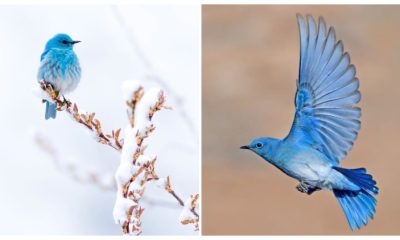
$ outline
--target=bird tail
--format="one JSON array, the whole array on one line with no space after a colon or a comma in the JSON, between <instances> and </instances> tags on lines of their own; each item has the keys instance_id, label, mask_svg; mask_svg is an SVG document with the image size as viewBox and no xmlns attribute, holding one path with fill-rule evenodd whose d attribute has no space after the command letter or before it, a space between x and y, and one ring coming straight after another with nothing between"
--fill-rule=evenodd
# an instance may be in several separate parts
<instances>
[{"instance_id":1,"label":"bird tail","mask_svg":"<svg viewBox=\"0 0 400 240\"><path fill-rule=\"evenodd\" d=\"M56 112L57 104L55 103L51 103L53 102L46 101L46 105L45 118L47 121L50 117L51 118L55 119L56 117Z\"/></svg>"},{"instance_id":2,"label":"bird tail","mask_svg":"<svg viewBox=\"0 0 400 240\"><path fill-rule=\"evenodd\" d=\"M355 184L360 187L360 191L341 190L333 189L334 194L338 201L346 217L352 231L357 227L359 230L364 225L368 225L368 218L373 219L375 208L377 201L373 195L377 195L379 191L375 181L370 174L367 174L365 168L350 169L346 169L338 167L334 167L334 169L340 172L348 179Z\"/></svg>"}]
</instances>

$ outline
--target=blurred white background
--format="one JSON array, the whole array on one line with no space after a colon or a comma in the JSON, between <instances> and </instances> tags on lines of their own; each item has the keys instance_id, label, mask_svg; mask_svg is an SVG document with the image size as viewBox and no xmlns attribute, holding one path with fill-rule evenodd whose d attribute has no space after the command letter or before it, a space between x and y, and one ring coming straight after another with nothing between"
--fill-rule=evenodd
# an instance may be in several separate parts
<instances>
[{"instance_id":1,"label":"blurred white background","mask_svg":"<svg viewBox=\"0 0 400 240\"><path fill-rule=\"evenodd\" d=\"M0 108L2 112L0 122L1 143L0 192L0 234L78 234L109 235L120 234L120 226L114 224L112 213L115 197L114 191L103 190L94 185L76 182L69 175L58 170L51 158L36 145L30 133L35 131L48 140L55 148L63 161L69 161L84 170L113 174L119 162L119 154L107 146L95 142L84 128L71 121L66 114L58 112L56 120L44 120L44 104L31 92L36 83L36 76L41 53L47 40L57 33L67 33L75 40L82 40L74 49L80 60L82 69L82 78L78 89L66 98L78 103L80 108L94 112L101 121L105 132L121 127L125 127L127 120L124 103L121 94L121 85L124 80L133 79L141 80L147 90L152 85L166 89L167 103L173 107L173 111L163 110L154 117L156 130L147 141L150 145L146 153L158 154L157 167L159 176L170 176L175 190L185 200L192 194L199 192L199 173L200 77L200 9L196 6L125 5L121 6L63 5L10 6L2 5L0 9ZM172 234L197 234L190 225L181 225L178 220L180 209L173 198L160 188L153 186L147 188L143 202L145 209L142 219L143 235ZM187 119L181 115L186 114Z\"/></svg>"}]
</instances>

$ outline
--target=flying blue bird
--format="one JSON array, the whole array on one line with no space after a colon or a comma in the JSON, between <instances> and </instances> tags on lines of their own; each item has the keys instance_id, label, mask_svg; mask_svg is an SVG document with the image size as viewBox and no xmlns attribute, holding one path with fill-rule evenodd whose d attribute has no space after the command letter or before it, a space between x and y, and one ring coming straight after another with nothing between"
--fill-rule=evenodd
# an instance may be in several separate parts
<instances>
[{"instance_id":1,"label":"flying blue bird","mask_svg":"<svg viewBox=\"0 0 400 240\"><path fill-rule=\"evenodd\" d=\"M81 42L70 39L72 38L66 34L57 34L46 43L45 49L41 56L41 63L37 77L38 81L44 80L45 82L50 83L56 92L63 95L75 90L79 83L80 82L81 72L79 61L73 50L74 44ZM46 102L45 120L56 117L57 104L47 101Z\"/></svg>"},{"instance_id":2,"label":"flying blue bird","mask_svg":"<svg viewBox=\"0 0 400 240\"><path fill-rule=\"evenodd\" d=\"M334 27L328 29L324 20L319 17L318 26L311 16L303 17L297 14L297 18L300 34L300 63L295 100L295 117L289 134L283 139L279 139L263 137L255 139L248 145L240 147L243 149L249 149L276 167L289 176L299 181L297 188L300 192L309 194L322 189L333 191L347 219L351 230L359 229L368 224L368 220L373 218L377 201L374 196L378 194L378 188L375 181L365 168L347 169L339 166L339 162L345 158L357 137L360 126L361 109L357 105L361 98L355 67L350 62L349 54L344 51L342 42L336 40Z\"/></svg>"}]
</instances>

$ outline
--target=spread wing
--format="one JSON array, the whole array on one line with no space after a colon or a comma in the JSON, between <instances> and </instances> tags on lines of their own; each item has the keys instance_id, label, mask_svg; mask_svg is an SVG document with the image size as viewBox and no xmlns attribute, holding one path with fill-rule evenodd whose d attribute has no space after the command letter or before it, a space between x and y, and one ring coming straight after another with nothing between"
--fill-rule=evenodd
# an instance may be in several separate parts
<instances>
[{"instance_id":1,"label":"spread wing","mask_svg":"<svg viewBox=\"0 0 400 240\"><path fill-rule=\"evenodd\" d=\"M287 139L298 141L309 145L325 154L329 159L335 165L346 156L357 136L360 126L361 109L355 105L360 101L361 96L359 90L359 80L355 77L356 73L355 67L350 62L349 54L344 52L342 41L336 41L335 32L333 26L328 29L323 19L319 17L318 26L310 15L304 19L299 14L297 17L300 33L300 63L295 102L296 110L293 124Z\"/></svg>"}]
</instances>

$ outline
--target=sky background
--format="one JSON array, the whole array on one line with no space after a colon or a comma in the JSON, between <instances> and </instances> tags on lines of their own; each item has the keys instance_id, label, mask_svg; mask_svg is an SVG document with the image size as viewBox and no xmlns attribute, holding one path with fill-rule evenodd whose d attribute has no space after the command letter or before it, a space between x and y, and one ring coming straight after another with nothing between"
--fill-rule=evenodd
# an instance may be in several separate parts
<instances>
[{"instance_id":1,"label":"sky background","mask_svg":"<svg viewBox=\"0 0 400 240\"><path fill-rule=\"evenodd\" d=\"M1 144L2 148L0 175L0 234L115 235L120 234L120 226L114 224L112 213L116 192L102 189L94 185L77 182L55 165L51 157L36 146L33 136L40 136L55 149L63 166L70 163L77 167L78 173L85 177L85 172L96 172L103 176L112 176L119 163L119 155L113 149L95 142L84 128L71 121L65 113L58 113L56 120L44 121L44 105L31 91L36 85L36 76L39 65L40 56L48 39L60 32L69 34L73 39L82 41L74 49L80 60L82 71L81 83L75 92L67 96L81 108L93 112L102 122L104 131L126 127L127 121L121 86L123 81L133 79L141 81L146 88L159 87L166 90L167 104L175 109L158 112L154 119L157 129L148 140L149 146L147 153L158 154L157 167L159 176L169 176L177 193L185 200L192 194L199 192L199 154L200 96L198 91L200 84L200 9L196 6L129 5L119 6L68 5L4 6L0 7L0 68L0 107L2 114L0 121ZM197 234L191 226L182 226L178 220L180 210L174 199L164 191L154 186L149 186L146 190L144 201L145 211L142 218L142 234Z\"/></svg>"},{"instance_id":2,"label":"sky background","mask_svg":"<svg viewBox=\"0 0 400 240\"><path fill-rule=\"evenodd\" d=\"M399 158L400 149L397 145L400 132L400 109L398 105L400 94L400 31L400 6L349 6L331 5L311 6L291 5L217 6L205 5L202 10L203 35L202 86L202 140L203 230L205 234L287 235L334 234L348 235L363 234L400 234L400 218ZM344 46L357 70L357 76L360 80L362 124L358 137L346 160L340 163L345 168L366 167L376 180L380 189L375 219L360 231L351 232L341 208L331 192L325 191L317 192L310 196L298 192L294 187L299 183L288 177L253 153L238 149L257 137L268 136L282 138L289 132L294 117L294 99L299 65L299 35L295 13L323 16L327 24L335 27L337 39L343 40Z\"/></svg>"}]
</instances>

